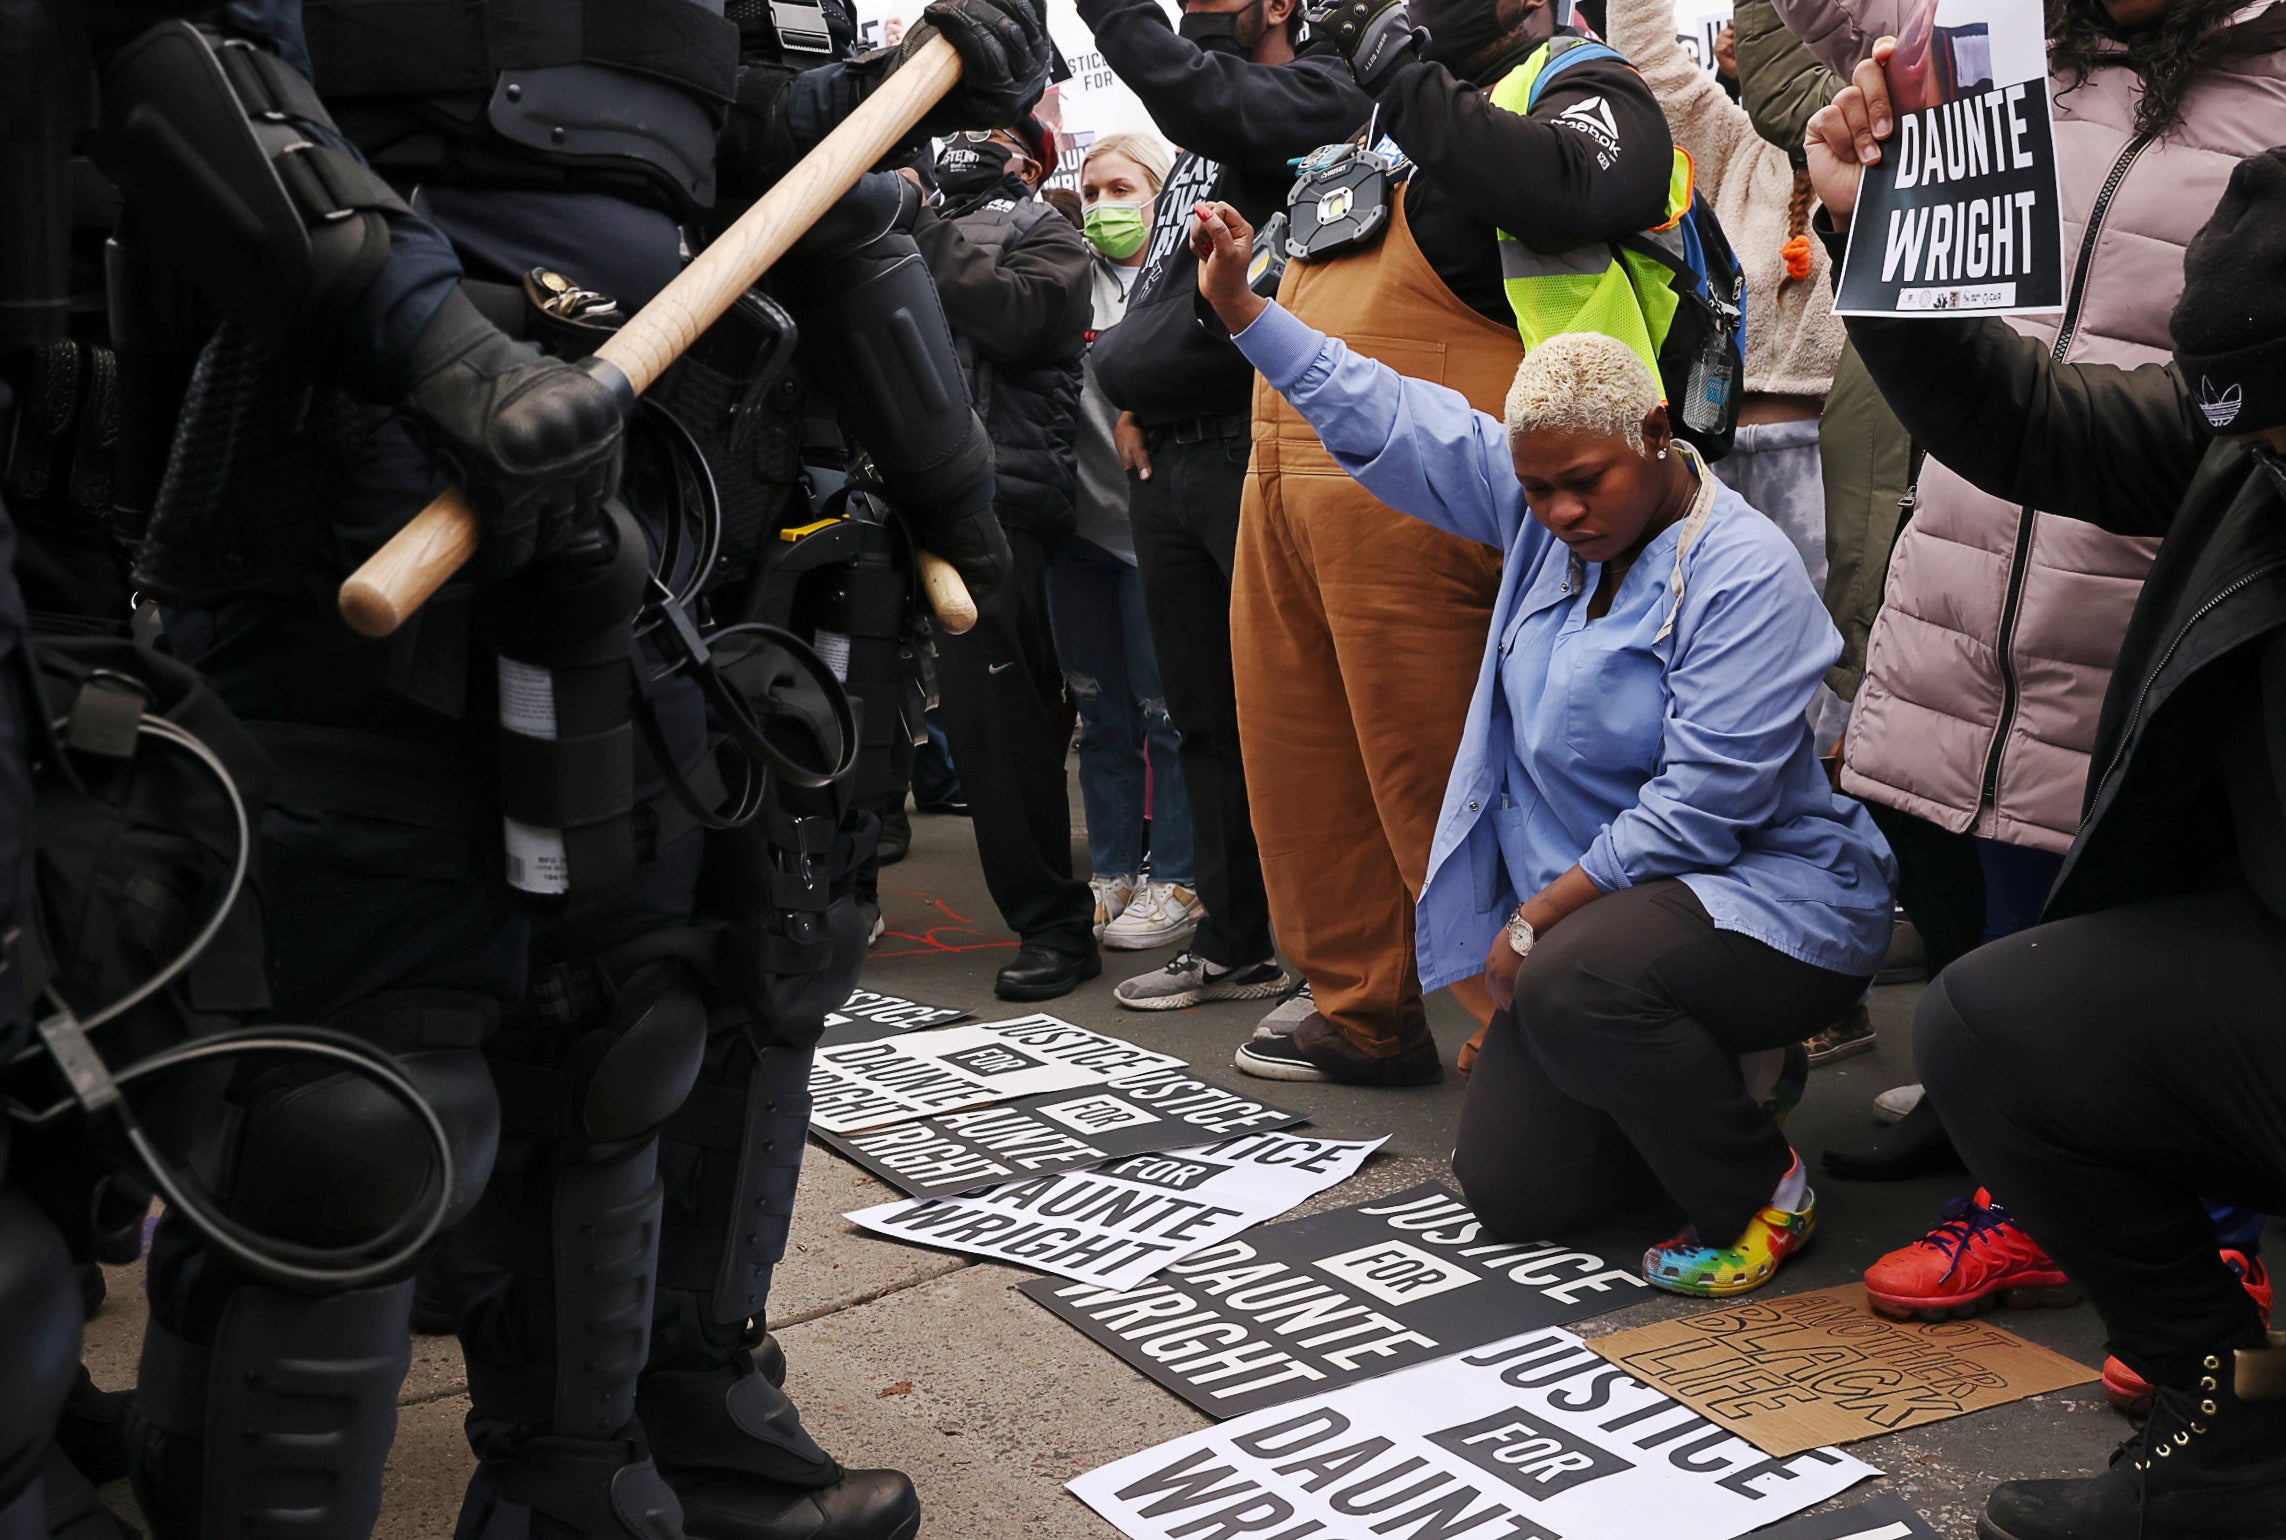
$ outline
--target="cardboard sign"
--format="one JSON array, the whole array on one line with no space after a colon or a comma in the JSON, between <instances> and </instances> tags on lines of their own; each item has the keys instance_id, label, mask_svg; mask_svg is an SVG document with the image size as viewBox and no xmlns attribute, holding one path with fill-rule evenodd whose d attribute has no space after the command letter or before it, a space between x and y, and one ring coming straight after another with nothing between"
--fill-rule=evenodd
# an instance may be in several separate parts
<instances>
[{"instance_id":1,"label":"cardboard sign","mask_svg":"<svg viewBox=\"0 0 2286 1540\"><path fill-rule=\"evenodd\" d=\"M947 1025L970 1017L974 1013L966 1009L936 1006L891 995L859 989L837 1010L827 1014L821 1046L903 1032Z\"/></svg>"},{"instance_id":2,"label":"cardboard sign","mask_svg":"<svg viewBox=\"0 0 2286 1540\"><path fill-rule=\"evenodd\" d=\"M1022 1179L955 1198L895 1202L845 1215L861 1227L916 1244L977 1254L1085 1282L1130 1289L1160 1268L1278 1214L1353 1174L1381 1141L1338 1141L1262 1132L1202 1146L1131 1157L1097 1169Z\"/></svg>"},{"instance_id":3,"label":"cardboard sign","mask_svg":"<svg viewBox=\"0 0 2286 1540\"><path fill-rule=\"evenodd\" d=\"M1836 1450L1818 1450L1776 1460L1606 1364L1569 1332L1550 1330L1517 1337L1220 1424L1103 1467L1068 1483L1071 1491L1135 1540L1197 1540L1204 1535L1259 1536L1266 1540L1444 1536L1483 1540L1622 1540L1673 1530L1700 1540L1728 1540L1826 1500L1878 1471Z\"/></svg>"},{"instance_id":4,"label":"cardboard sign","mask_svg":"<svg viewBox=\"0 0 2286 1540\"><path fill-rule=\"evenodd\" d=\"M1181 1068L1181 1060L1082 1028L1046 1014L1000 1022L969 1025L820 1046L810 1074L811 1127L835 1133L858 1132L933 1114L1110 1081L1147 1070Z\"/></svg>"},{"instance_id":5,"label":"cardboard sign","mask_svg":"<svg viewBox=\"0 0 2286 1540\"><path fill-rule=\"evenodd\" d=\"M1755 1296L1714 1311L1613 1334L1593 1343L1597 1353L1775 1455L1891 1433L2093 1380L2097 1372L1982 1321L1898 1322L1872 1313L1860 1283L1777 1298Z\"/></svg>"},{"instance_id":6,"label":"cardboard sign","mask_svg":"<svg viewBox=\"0 0 2286 1540\"><path fill-rule=\"evenodd\" d=\"M1902 1498L1892 1493L1835 1512L1793 1519L1757 1533L1756 1540L1942 1540L1941 1534Z\"/></svg>"},{"instance_id":7,"label":"cardboard sign","mask_svg":"<svg viewBox=\"0 0 2286 1540\"><path fill-rule=\"evenodd\" d=\"M1608 1312L1647 1287L1636 1268L1548 1242L1513 1244L1490 1240L1460 1198L1433 1181L1375 1201L1269 1226L1196 1253L1130 1289L1044 1279L1023 1285L1024 1292L1202 1411L1217 1417L1237 1416L1538 1327Z\"/></svg>"},{"instance_id":8,"label":"cardboard sign","mask_svg":"<svg viewBox=\"0 0 2286 1540\"><path fill-rule=\"evenodd\" d=\"M1021 1176L1102 1164L1121 1157L1180 1148L1208 1138L1289 1127L1305 1121L1302 1114L1263 1104L1176 1070L1151 1070L1097 1087L1026 1097L1009 1103L928 1117L854 1135L818 1134L823 1143L904 1192L919 1197L956 1193Z\"/></svg>"},{"instance_id":9,"label":"cardboard sign","mask_svg":"<svg viewBox=\"0 0 2286 1540\"><path fill-rule=\"evenodd\" d=\"M1888 69L1897 131L1882 147L1882 161L1865 169L1834 309L1839 314L1907 316L2055 312L2064 308L2065 280L2060 207L2042 11L2019 0L1914 0Z\"/></svg>"}]
</instances>

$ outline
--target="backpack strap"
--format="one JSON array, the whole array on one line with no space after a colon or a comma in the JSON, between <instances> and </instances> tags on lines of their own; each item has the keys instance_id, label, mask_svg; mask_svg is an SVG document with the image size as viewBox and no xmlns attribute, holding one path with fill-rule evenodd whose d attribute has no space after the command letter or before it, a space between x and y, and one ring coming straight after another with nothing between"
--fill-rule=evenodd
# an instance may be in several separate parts
<instances>
[{"instance_id":1,"label":"backpack strap","mask_svg":"<svg viewBox=\"0 0 2286 1540\"><path fill-rule=\"evenodd\" d=\"M1527 99L1526 112L1534 110L1551 80L1574 65L1605 58L1613 58L1626 62L1624 54L1608 44L1583 37L1558 37L1542 47L1547 56L1533 80Z\"/></svg>"}]
</instances>

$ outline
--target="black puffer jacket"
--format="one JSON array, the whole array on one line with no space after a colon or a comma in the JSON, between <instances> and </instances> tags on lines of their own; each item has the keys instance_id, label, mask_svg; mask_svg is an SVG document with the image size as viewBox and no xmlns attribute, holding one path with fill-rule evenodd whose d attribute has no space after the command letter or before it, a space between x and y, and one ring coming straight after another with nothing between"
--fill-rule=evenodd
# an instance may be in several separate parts
<instances>
[{"instance_id":1,"label":"black puffer jacket","mask_svg":"<svg viewBox=\"0 0 2286 1540\"><path fill-rule=\"evenodd\" d=\"M1077 410L1087 329L1092 319L1091 248L1067 219L1012 177L984 196L920 215L913 234L936 280L976 407L995 449L998 510L1007 529L1030 531L1054 550L1073 532Z\"/></svg>"},{"instance_id":2,"label":"black puffer jacket","mask_svg":"<svg viewBox=\"0 0 2286 1540\"><path fill-rule=\"evenodd\" d=\"M2101 714L2081 826L2048 904L2051 919L2233 881L2245 881L2281 919L2286 912L2286 485L2243 444L2211 435L2194 391L2174 368L2054 364L2047 348L1997 322L1849 319L1848 328L1865 364L1915 441L1988 493L2020 505L2066 510L2116 533L2165 537L2128 628Z\"/></svg>"}]
</instances>

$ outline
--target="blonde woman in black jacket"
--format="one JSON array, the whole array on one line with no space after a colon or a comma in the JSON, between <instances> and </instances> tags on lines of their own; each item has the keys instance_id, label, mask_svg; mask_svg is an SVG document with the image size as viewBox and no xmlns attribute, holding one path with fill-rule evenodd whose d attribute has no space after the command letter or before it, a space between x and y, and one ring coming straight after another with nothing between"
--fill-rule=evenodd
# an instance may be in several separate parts
<instances>
[{"instance_id":1,"label":"blonde woman in black jacket","mask_svg":"<svg viewBox=\"0 0 2286 1540\"><path fill-rule=\"evenodd\" d=\"M1916 1053L1929 1096L1966 1161L1999 1192L2099 1309L2117 1355L2158 1389L2151 1419L2101 1476L2006 1483L1994 1492L1978 1527L1983 1540L2186 1540L2190 1537L2286 1536L2286 1350L2270 1349L2255 1304L2219 1258L2201 1193L2274 1214L2286 1211L2286 148L2242 161L2212 219L2188 250L2171 366L2063 365L1998 321L1849 321L1853 342L1913 439L1991 494L2165 541L2136 607L2103 708L2082 825L2038 926L1973 952L1941 974L1916 1015ZM1877 159L1893 120L1882 70L1887 42L1810 127L1810 166L1835 222L1854 209L1858 165Z\"/></svg>"}]
</instances>

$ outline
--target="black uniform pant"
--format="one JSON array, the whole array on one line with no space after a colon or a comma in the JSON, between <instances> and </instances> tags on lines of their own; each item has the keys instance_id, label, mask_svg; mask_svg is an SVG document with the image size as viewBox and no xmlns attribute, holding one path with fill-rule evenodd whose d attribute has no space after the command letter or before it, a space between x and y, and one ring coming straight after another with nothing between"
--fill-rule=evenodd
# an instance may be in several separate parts
<instances>
[{"instance_id":1,"label":"black uniform pant","mask_svg":"<svg viewBox=\"0 0 2286 1540\"><path fill-rule=\"evenodd\" d=\"M1229 619L1239 510L1251 444L1242 431L1183 443L1168 429L1152 434L1152 479L1131 481L1130 508L1137 558L1169 712L1180 735L1180 756L1194 824L1196 886L1207 912L1192 947L1216 965L1237 966L1267 959L1274 953L1269 911L1251 819L1239 734Z\"/></svg>"},{"instance_id":2,"label":"black uniform pant","mask_svg":"<svg viewBox=\"0 0 2286 1540\"><path fill-rule=\"evenodd\" d=\"M2091 1298L2108 1327L2112 1351L2152 1382L2189 1388L2197 1358L2220 1345L2256 1340L2259 1322L2246 1292L2217 1256L2215 1228L2201 1195L2277 1215L2286 1207L2286 926L2245 888L2140 903L2035 927L1976 950L1950 967L1924 996L1915 1021L1916 1056L1931 1099L1965 1160Z\"/></svg>"},{"instance_id":3,"label":"black uniform pant","mask_svg":"<svg viewBox=\"0 0 2286 1540\"><path fill-rule=\"evenodd\" d=\"M1663 1189L1711 1245L1729 1245L1770 1197L1795 1158L1783 1133L1746 1092L1738 1056L1798 1042L1848 1009L1869 981L1802 962L1747 936L1717 929L1690 888L1670 878L1599 898L1552 929L1522 964L1514 1009L1494 1015L1467 1087L1453 1162L1464 1195L1497 1236L1514 1240L1560 1235L1653 1202Z\"/></svg>"},{"instance_id":4,"label":"black uniform pant","mask_svg":"<svg viewBox=\"0 0 2286 1540\"><path fill-rule=\"evenodd\" d=\"M1008 530L1012 559L1006 579L981 606L977 624L965 635L938 637L940 714L966 792L986 885L1005 922L1024 941L1080 956L1093 951L1093 900L1086 883L1073 876L1062 671L1054 647L1047 596L1047 550L1029 530Z\"/></svg>"}]
</instances>

